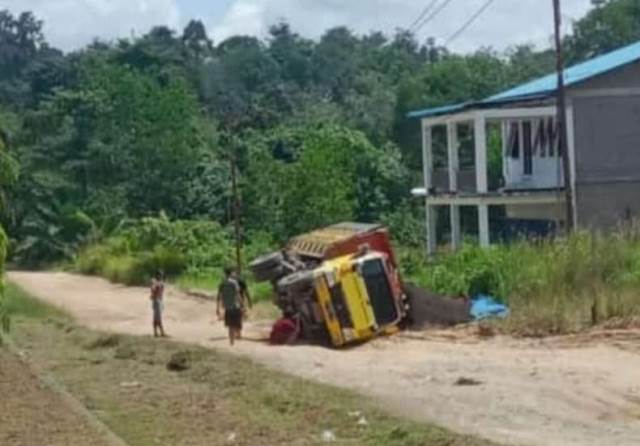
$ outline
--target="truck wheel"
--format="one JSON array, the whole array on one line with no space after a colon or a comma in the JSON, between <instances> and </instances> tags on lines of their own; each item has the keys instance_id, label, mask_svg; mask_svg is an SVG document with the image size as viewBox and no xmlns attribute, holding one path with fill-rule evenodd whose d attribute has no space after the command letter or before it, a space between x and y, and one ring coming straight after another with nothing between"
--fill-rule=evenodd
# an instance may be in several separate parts
<instances>
[{"instance_id":1,"label":"truck wheel","mask_svg":"<svg viewBox=\"0 0 640 446\"><path fill-rule=\"evenodd\" d=\"M282 263L284 259L282 253L278 252L274 252L259 257L255 259L250 263L249 267L255 279L260 282L277 280L282 275L283 271Z\"/></svg>"},{"instance_id":2,"label":"truck wheel","mask_svg":"<svg viewBox=\"0 0 640 446\"><path fill-rule=\"evenodd\" d=\"M311 287L313 282L313 272L309 271L299 271L288 275L279 280L277 284L277 289L281 292L289 294L295 294L299 292L304 291Z\"/></svg>"}]
</instances>

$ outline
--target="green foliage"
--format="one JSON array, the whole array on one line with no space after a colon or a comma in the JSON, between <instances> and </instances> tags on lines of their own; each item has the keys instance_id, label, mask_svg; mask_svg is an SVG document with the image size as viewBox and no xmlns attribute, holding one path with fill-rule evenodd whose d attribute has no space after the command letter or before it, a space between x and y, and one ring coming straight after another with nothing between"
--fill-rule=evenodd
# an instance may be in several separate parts
<instances>
[{"instance_id":1,"label":"green foliage","mask_svg":"<svg viewBox=\"0 0 640 446\"><path fill-rule=\"evenodd\" d=\"M247 201L248 226L266 228L278 238L282 239L297 233L337 221L355 219L365 221L377 220L385 210L394 208L395 201L401 198L408 188L404 183L405 172L396 148L390 145L384 148L378 148L372 145L362 133L337 126L328 126L319 128L306 127L277 129L266 137L255 134L250 145L251 149L244 188Z\"/></svg>"},{"instance_id":2,"label":"green foliage","mask_svg":"<svg viewBox=\"0 0 640 446\"><path fill-rule=\"evenodd\" d=\"M466 245L457 253L440 257L434 263L427 263L414 257L411 269L407 271L408 275L427 288L443 294L472 296L483 292L504 299L513 309L513 324L522 323L524 328L536 327L544 332L563 332L580 328L592 322L593 306L600 320L637 315L640 301L633 290L640 286L640 237L635 229L610 235L578 233L566 240L546 240L535 243L520 242L512 245L495 246L490 249L482 249L476 246Z\"/></svg>"},{"instance_id":3,"label":"green foliage","mask_svg":"<svg viewBox=\"0 0 640 446\"><path fill-rule=\"evenodd\" d=\"M574 24L574 34L568 38L567 44L570 58L576 61L584 60L628 44L640 40L640 3L636 0L592 0L593 9L588 12L586 16Z\"/></svg>"},{"instance_id":4,"label":"green foliage","mask_svg":"<svg viewBox=\"0 0 640 446\"><path fill-rule=\"evenodd\" d=\"M9 230L16 239L15 260L22 264L32 265L67 257L91 236L112 230L126 217L158 212L165 209L175 216L208 214L207 202L188 198L197 195L207 195L221 189L219 184L209 178L215 162L210 160L202 135L196 99L182 78L170 78L162 82L128 67L110 63L99 57L88 57L78 65L78 83L74 88L60 91L34 111L27 113L19 138L17 153L23 174L19 183L8 191L10 201L14 204L5 217ZM81 219L91 224L78 228ZM203 191L201 184L212 185Z\"/></svg>"},{"instance_id":5,"label":"green foliage","mask_svg":"<svg viewBox=\"0 0 640 446\"><path fill-rule=\"evenodd\" d=\"M8 331L10 327L10 312L8 299L5 293L4 274L4 267L7 250L8 239L3 229L0 226L0 343L1 341L1 333L4 331Z\"/></svg>"},{"instance_id":6,"label":"green foliage","mask_svg":"<svg viewBox=\"0 0 640 446\"><path fill-rule=\"evenodd\" d=\"M380 221L388 227L394 240L398 245L409 248L419 248L422 250L426 245L424 223L424 208L418 203L408 200L403 202L393 211L385 213L381 216Z\"/></svg>"},{"instance_id":7,"label":"green foliage","mask_svg":"<svg viewBox=\"0 0 640 446\"><path fill-rule=\"evenodd\" d=\"M4 188L17 180L17 166L15 160L9 155L8 151L9 139L8 134L11 126L7 114L0 114L0 188L0 199L0 208L5 209L4 194ZM7 254L9 242L4 229L0 224L0 343L2 331L7 332L10 327L10 312L9 303L5 291L4 277L5 269L5 262ZM0 11L0 33L2 25L3 13Z\"/></svg>"},{"instance_id":8,"label":"green foliage","mask_svg":"<svg viewBox=\"0 0 640 446\"><path fill-rule=\"evenodd\" d=\"M232 244L226 231L216 223L201 221L170 221L164 214L156 218L149 217L127 223L104 241L89 246L79 252L75 257L73 264L74 269L82 273L103 275L113 281L129 284L145 284L157 270L161 270L170 277L174 277L186 271L197 271L213 267L221 268L230 263L233 253Z\"/></svg>"},{"instance_id":9,"label":"green foliage","mask_svg":"<svg viewBox=\"0 0 640 446\"><path fill-rule=\"evenodd\" d=\"M103 276L114 282L136 285L147 284L150 278L156 271L161 270L170 278L175 278L180 286L187 288L216 289L220 281L224 267L235 264L235 251L229 232L215 222L177 220L171 221L163 214L158 217L150 217L124 223L112 236L81 249L74 257L70 266L75 271L86 274ZM248 235L243 249L245 268L246 263L257 256L276 248L270 234L262 232L253 232ZM270 286L250 284L251 294L257 299L264 299L270 296Z\"/></svg>"}]
</instances>

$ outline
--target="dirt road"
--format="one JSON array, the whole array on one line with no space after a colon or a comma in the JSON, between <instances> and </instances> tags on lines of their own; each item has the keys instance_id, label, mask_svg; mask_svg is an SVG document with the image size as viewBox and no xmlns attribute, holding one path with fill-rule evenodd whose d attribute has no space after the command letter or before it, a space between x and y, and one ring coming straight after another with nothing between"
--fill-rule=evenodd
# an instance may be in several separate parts
<instances>
[{"instance_id":1,"label":"dirt road","mask_svg":"<svg viewBox=\"0 0 640 446\"><path fill-rule=\"evenodd\" d=\"M420 340L400 336L379 340L355 349L336 351L311 346L275 347L248 340L238 344L233 351L292 374L356 390L379 399L387 409L414 419L433 422L455 430L510 444L561 446L640 445L640 333L627 332L616 336L590 336L539 341L516 341L505 337L481 342L470 338L450 339L433 335ZM148 334L150 330L150 313L147 290L113 285L103 280L60 273L10 273L8 278L32 294L67 310L80 322L92 328L132 334ZM166 299L166 326L175 339L228 350L221 323L213 320L213 304L170 291ZM248 328L248 337L260 337L268 328L268 324L252 323ZM478 385L461 386L454 383L462 377L478 381Z\"/></svg>"}]
</instances>

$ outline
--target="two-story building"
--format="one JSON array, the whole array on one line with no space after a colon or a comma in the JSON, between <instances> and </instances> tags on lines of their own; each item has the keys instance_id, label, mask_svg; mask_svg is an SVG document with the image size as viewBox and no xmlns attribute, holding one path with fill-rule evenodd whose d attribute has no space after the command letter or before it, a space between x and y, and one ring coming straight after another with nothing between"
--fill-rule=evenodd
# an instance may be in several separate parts
<instances>
[{"instance_id":1,"label":"two-story building","mask_svg":"<svg viewBox=\"0 0 640 446\"><path fill-rule=\"evenodd\" d=\"M557 74L551 74L500 93L486 99L415 111L408 116L421 119L424 187L413 189L413 195L423 198L426 207L427 249L432 254L436 249L436 213L447 207L450 214L451 242L455 250L461 244L460 208L464 206L477 207L478 235L481 246L490 245L489 206L504 206L508 218L556 221L561 228L567 215L566 206L572 206L575 226L588 228L611 229L637 215L640 210L640 42L565 69L568 161L573 198L571 203L565 203L563 157L559 150L559 134L556 118ZM488 179L488 143L501 145L503 177L499 187L491 190ZM446 134L447 160L445 172L438 172L434 165L434 134ZM471 170L460 169L460 137L462 133L472 135L473 159Z\"/></svg>"}]
</instances>

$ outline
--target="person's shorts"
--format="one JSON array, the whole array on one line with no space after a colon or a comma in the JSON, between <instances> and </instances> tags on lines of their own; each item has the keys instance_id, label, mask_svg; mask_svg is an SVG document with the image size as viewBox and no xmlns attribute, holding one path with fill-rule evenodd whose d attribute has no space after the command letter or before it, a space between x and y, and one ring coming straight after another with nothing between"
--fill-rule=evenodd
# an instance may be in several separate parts
<instances>
[{"instance_id":1,"label":"person's shorts","mask_svg":"<svg viewBox=\"0 0 640 446\"><path fill-rule=\"evenodd\" d=\"M242 325L243 315L241 309L233 309L229 310L226 310L224 316L225 325L229 328L238 329L242 329Z\"/></svg>"},{"instance_id":2,"label":"person's shorts","mask_svg":"<svg viewBox=\"0 0 640 446\"><path fill-rule=\"evenodd\" d=\"M162 321L162 317L163 305L161 301L157 299L153 299L152 301L153 321L155 323L161 323Z\"/></svg>"}]
</instances>

